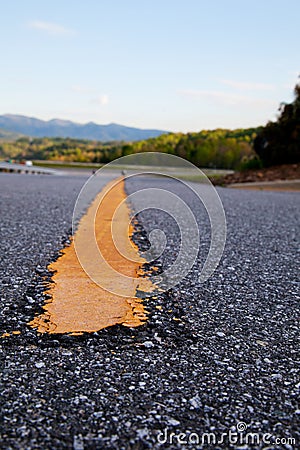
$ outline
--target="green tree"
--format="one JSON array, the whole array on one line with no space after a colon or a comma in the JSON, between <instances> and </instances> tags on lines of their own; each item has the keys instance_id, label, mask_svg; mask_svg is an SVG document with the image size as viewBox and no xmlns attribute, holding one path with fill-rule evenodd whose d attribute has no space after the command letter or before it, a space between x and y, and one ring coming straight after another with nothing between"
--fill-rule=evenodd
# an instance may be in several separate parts
<instances>
[{"instance_id":1,"label":"green tree","mask_svg":"<svg viewBox=\"0 0 300 450\"><path fill-rule=\"evenodd\" d=\"M294 90L295 98L291 104L282 103L280 107L280 114L276 122L269 122L256 137L254 141L254 149L262 161L265 166L280 164L298 163L300 160L300 84L297 84Z\"/></svg>"}]
</instances>

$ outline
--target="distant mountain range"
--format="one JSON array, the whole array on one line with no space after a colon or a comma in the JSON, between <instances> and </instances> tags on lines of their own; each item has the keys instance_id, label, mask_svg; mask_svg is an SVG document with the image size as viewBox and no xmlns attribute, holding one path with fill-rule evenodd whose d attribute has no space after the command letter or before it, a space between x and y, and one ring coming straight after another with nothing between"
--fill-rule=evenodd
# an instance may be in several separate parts
<instances>
[{"instance_id":1,"label":"distant mountain range","mask_svg":"<svg viewBox=\"0 0 300 450\"><path fill-rule=\"evenodd\" d=\"M32 137L57 137L96 140L104 142L115 141L137 141L159 136L168 132L160 130L148 129L142 129L124 126L113 123L106 125L100 125L93 122L82 124L70 121L57 119L46 121L30 117L19 115L6 114L0 116L0 129L8 132L20 134Z\"/></svg>"}]
</instances>

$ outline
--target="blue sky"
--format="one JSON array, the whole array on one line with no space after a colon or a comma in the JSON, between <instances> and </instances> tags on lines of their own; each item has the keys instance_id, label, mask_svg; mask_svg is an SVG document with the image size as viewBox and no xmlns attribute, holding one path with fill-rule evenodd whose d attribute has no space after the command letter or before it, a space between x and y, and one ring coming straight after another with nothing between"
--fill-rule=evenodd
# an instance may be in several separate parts
<instances>
[{"instance_id":1,"label":"blue sky","mask_svg":"<svg viewBox=\"0 0 300 450\"><path fill-rule=\"evenodd\" d=\"M280 101L292 101L293 89L300 71L300 25L300 0L179 0L80 0L22 1L10 0L1 4L0 33L1 68L0 73L0 113L24 114L44 119L59 118L82 122L94 121L103 124L113 122L144 128L155 128L176 131L195 131L220 127L232 128L256 126L275 118Z\"/></svg>"}]
</instances>

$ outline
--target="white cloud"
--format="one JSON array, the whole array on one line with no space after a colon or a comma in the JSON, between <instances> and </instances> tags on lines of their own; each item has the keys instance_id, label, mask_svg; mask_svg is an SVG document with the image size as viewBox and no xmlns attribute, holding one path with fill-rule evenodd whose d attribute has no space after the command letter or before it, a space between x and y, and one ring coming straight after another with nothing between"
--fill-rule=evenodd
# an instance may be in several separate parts
<instances>
[{"instance_id":1,"label":"white cloud","mask_svg":"<svg viewBox=\"0 0 300 450\"><path fill-rule=\"evenodd\" d=\"M238 94L234 94L220 91L200 90L181 90L178 94L188 97L204 100L212 101L215 103L224 105L229 106L234 106L245 105L258 107L259 106L267 106L274 105L273 101L265 99L260 99L243 95Z\"/></svg>"},{"instance_id":2,"label":"white cloud","mask_svg":"<svg viewBox=\"0 0 300 450\"><path fill-rule=\"evenodd\" d=\"M109 98L107 94L102 94L104 95L97 96L97 97L92 99L91 102L91 103L101 105L105 105L109 103Z\"/></svg>"},{"instance_id":3,"label":"white cloud","mask_svg":"<svg viewBox=\"0 0 300 450\"><path fill-rule=\"evenodd\" d=\"M253 90L274 90L275 86L272 84L259 83L249 82L243 82L231 80L224 79L218 80L223 84L227 85L235 89L242 90Z\"/></svg>"},{"instance_id":4,"label":"white cloud","mask_svg":"<svg viewBox=\"0 0 300 450\"><path fill-rule=\"evenodd\" d=\"M73 35L75 31L68 28L58 24L42 21L31 21L28 25L30 28L42 31L52 35Z\"/></svg>"},{"instance_id":5,"label":"white cloud","mask_svg":"<svg viewBox=\"0 0 300 450\"><path fill-rule=\"evenodd\" d=\"M89 97L93 96L93 98L90 98L89 102L92 104L97 105L107 105L109 102L109 97L107 94L103 94L99 95L97 91L86 86L80 85L74 85L70 87L72 91L85 97L89 96Z\"/></svg>"}]
</instances>

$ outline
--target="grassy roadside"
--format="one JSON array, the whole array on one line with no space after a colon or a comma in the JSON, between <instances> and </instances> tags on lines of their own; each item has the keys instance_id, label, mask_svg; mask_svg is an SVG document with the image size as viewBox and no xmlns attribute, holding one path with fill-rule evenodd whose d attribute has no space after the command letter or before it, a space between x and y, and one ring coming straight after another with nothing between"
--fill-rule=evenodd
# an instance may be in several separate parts
<instances>
[{"instance_id":1,"label":"grassy roadside","mask_svg":"<svg viewBox=\"0 0 300 450\"><path fill-rule=\"evenodd\" d=\"M230 173L234 172L229 170L205 169L206 168L201 169L203 174L197 172L197 170L191 172L187 170L185 171L179 170L173 167L149 167L154 176L156 171L158 176L161 174L167 175L168 174L172 177L191 182L202 183L206 181L207 176L213 183ZM71 162L49 161L34 160L33 163L38 166L46 168L56 169L79 170L97 170L107 165L103 164L85 163ZM119 170L125 170L129 173L140 169L143 170L147 169L147 166L140 166L112 165L111 167L107 167L108 169Z\"/></svg>"},{"instance_id":2,"label":"grassy roadside","mask_svg":"<svg viewBox=\"0 0 300 450\"><path fill-rule=\"evenodd\" d=\"M224 175L215 173L216 174L198 175L178 175L177 178L183 180L183 181L187 181L199 183L204 182L208 178L213 182L224 177Z\"/></svg>"},{"instance_id":3,"label":"grassy roadside","mask_svg":"<svg viewBox=\"0 0 300 450\"><path fill-rule=\"evenodd\" d=\"M94 169L96 170L104 166L102 165L104 164L84 163L69 162L50 161L46 161L34 160L33 163L34 165L47 168L60 169Z\"/></svg>"}]
</instances>

